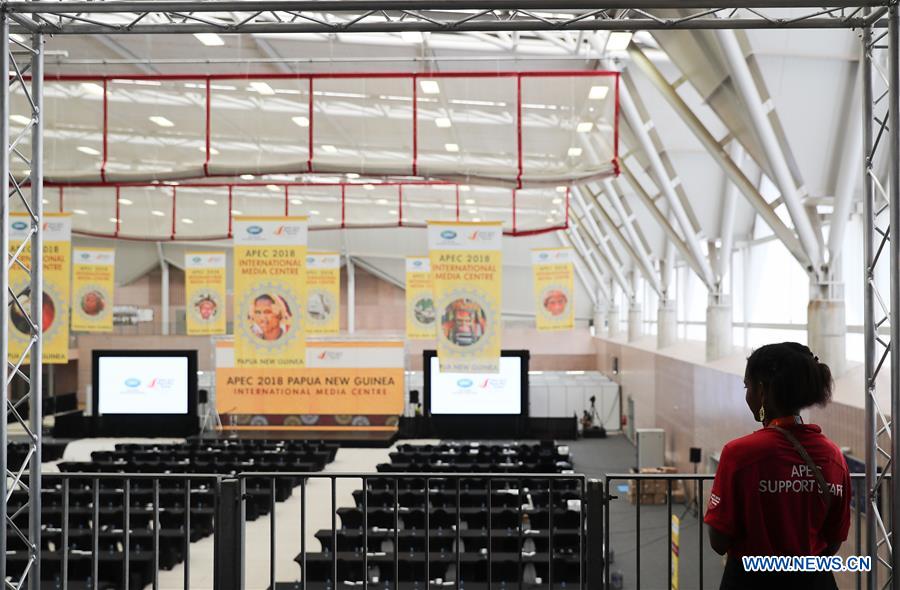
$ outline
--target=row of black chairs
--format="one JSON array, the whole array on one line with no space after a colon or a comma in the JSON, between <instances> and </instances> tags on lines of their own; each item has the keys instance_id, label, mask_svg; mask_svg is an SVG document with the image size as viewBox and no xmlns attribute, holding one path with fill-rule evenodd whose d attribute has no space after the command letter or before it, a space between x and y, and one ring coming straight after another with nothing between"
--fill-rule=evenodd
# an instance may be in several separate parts
<instances>
[{"instance_id":1,"label":"row of black chairs","mask_svg":"<svg viewBox=\"0 0 900 590\"><path fill-rule=\"evenodd\" d=\"M354 491L354 506L338 508L339 529L321 529L315 534L322 551L295 557L310 588L358 587L364 579L374 588L410 585L422 587L457 582L477 587L491 582L501 584L535 584L552 580L554 585L578 583L581 579L580 556L584 546L582 513L583 479L574 475L570 478L536 478L527 474L563 474L573 469L568 452L551 444L447 444L433 445L400 445L390 454L391 462L378 465L379 473L402 472L434 473L433 476L395 478L381 475L365 478L365 488ZM473 472L510 473L510 477L450 477L446 474Z\"/></svg>"},{"instance_id":2,"label":"row of black chairs","mask_svg":"<svg viewBox=\"0 0 900 590\"><path fill-rule=\"evenodd\" d=\"M190 544L213 534L218 490L216 475L231 475L242 472L321 471L334 457L338 447L321 443L260 444L256 441L190 441L176 444L120 444L112 451L95 451L90 462L59 462L60 475L44 473L41 496L42 560L41 578L48 587L61 587L65 557L66 578L70 588L110 589L124 587L127 576L129 588L144 588L152 582L156 569L169 570L187 559ZM277 477L274 493L270 476L245 478L245 519L252 521L272 511L272 501L286 501L301 482L301 477ZM28 552L23 540L11 528L7 530L7 573L17 577L27 566ZM18 527L28 528L27 490L17 489L12 492L9 509ZM125 478L130 473L147 473L143 477Z\"/></svg>"}]
</instances>

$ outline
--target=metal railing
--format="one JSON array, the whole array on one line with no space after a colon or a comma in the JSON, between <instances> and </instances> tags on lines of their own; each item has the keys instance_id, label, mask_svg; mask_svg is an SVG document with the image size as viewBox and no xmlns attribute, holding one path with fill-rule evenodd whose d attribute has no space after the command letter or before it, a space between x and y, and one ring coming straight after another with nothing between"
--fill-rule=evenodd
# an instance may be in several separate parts
<instances>
[{"instance_id":1,"label":"metal railing","mask_svg":"<svg viewBox=\"0 0 900 590\"><path fill-rule=\"evenodd\" d=\"M236 485L238 489L233 498L244 498L248 481L268 480L273 515L279 481L289 478L300 479L300 551L297 558L303 577L303 589L314 583L307 564L307 489L312 482L323 480L327 482L331 499L330 550L324 552L330 560L330 589L345 581L368 590L370 585L384 587L383 583L370 580L370 560L375 553L370 549L370 493L375 489L370 484L375 483L392 498L392 505L382 507L394 520L384 531L392 543L391 555L379 553L382 563L391 556L390 572L393 589L405 581L422 581L428 586L432 579L432 564L438 559L432 552L432 499L450 494L453 499L443 505L454 518L451 559L455 569L454 582L457 590L463 587L462 523L464 510L463 493L482 493L487 503L474 509L485 513L485 527L477 533L487 537L485 548L474 556L475 565L484 564L484 582L494 579L493 567L498 562L492 542L500 536L494 534L494 494L502 492L515 494L516 530L512 532L517 540L518 588L523 589L525 559L524 542L526 538L535 538L535 533L525 529L527 494L546 491L548 552L546 561L547 577L541 583L552 589L562 576L555 572L555 562L561 557L554 546L556 499L578 499L577 522L577 589L584 590L589 580L595 580L593 587L600 586L603 571L598 568L585 570L585 556L589 549L588 530L602 530L602 487L599 481L589 480L583 475L558 474L480 473L316 473L253 472L239 474L236 481L223 482L224 486ZM344 522L341 528L337 522L338 510L337 490L339 481L360 482L362 522L357 526ZM416 509L423 510L422 531L412 530L413 537L421 536L424 540L424 551L401 551L401 533L400 518ZM236 588L243 588L246 573L243 569L245 538L244 501L237 506L240 536L232 563L235 567L226 578L240 581ZM338 534L349 530L361 533L362 547L348 558L340 557ZM277 518L269 518L269 587L274 589L276 581ZM410 579L410 568L401 573L401 552L405 559L424 566L423 571L412 571L416 580ZM349 563L361 564L361 570L339 572L339 564L345 565ZM411 508L400 499L405 495L404 501L417 496L423 503ZM475 490L463 487L476 482L483 486ZM566 482L574 484L574 489L565 489L560 485ZM320 505L315 508L320 512L325 507Z\"/></svg>"},{"instance_id":2,"label":"metal railing","mask_svg":"<svg viewBox=\"0 0 900 590\"><path fill-rule=\"evenodd\" d=\"M491 580L505 575L506 587L524 589L524 571L529 562L546 570L542 580L528 584L529 588L559 585L598 587L602 582L602 562L585 560L587 554L599 555L604 501L601 482L572 474L462 473L391 473L249 472L236 475L60 472L43 474L42 552L45 579L54 580L61 590L77 587L131 589L148 586L154 590L173 584L160 584L161 554L168 569L183 563L183 588L191 588L191 542L213 536L212 580L215 590L265 587L259 573L247 581L247 521L268 513L268 588L276 588L278 527L300 526L298 562L302 589L321 586L333 589L347 581L352 586L394 588L411 577L421 582L442 576L432 570L433 564L454 565L455 588L459 589L476 574ZM311 552L307 536L311 513L322 523L326 508L326 495L330 495L330 538L323 538L323 551ZM299 486L300 514L296 523L284 518L285 509L276 510ZM310 555L329 568L327 580L314 580L307 561ZM9 567L28 568L23 550L10 548L5 556ZM339 540L354 540L361 535L361 549L342 557ZM361 511L361 522L337 522L340 510ZM354 481L354 503L339 505L338 483L345 494ZM369 578L369 562L379 562L385 574L380 582ZM392 541L391 551L372 547L372 536ZM390 495L390 502L369 506L372 492ZM566 552L555 546L561 523L566 529ZM546 550L523 551L528 538L546 545ZM483 525L465 532L463 521L477 517ZM313 492L318 503L308 510L309 487L325 482ZM487 541L480 551L464 551L462 541L478 544ZM433 512L443 509L445 519L432 525ZM401 521L414 514L419 525L401 526ZM369 526L379 508L382 528ZM493 545L503 538L509 543L506 549L496 551ZM14 520L26 512L12 505L10 515ZM567 575L568 568L577 568L577 578ZM401 549L402 545L418 544L415 550ZM393 521L384 526L385 512ZM541 512L541 521L528 527ZM571 507L567 500L579 501Z\"/></svg>"},{"instance_id":3,"label":"metal railing","mask_svg":"<svg viewBox=\"0 0 900 590\"><path fill-rule=\"evenodd\" d=\"M641 492L643 483L654 481L664 481L666 485L666 516L667 542L665 546L667 555L667 587L672 587L672 529L673 485L678 482L693 482L693 492L698 503L696 508L698 521L697 532L698 551L697 570L698 588L703 588L704 580L703 561L705 545L702 518L704 506L704 484L713 480L716 474L658 474L654 473L634 474L614 474L604 475L604 523L610 523L610 503L619 497L611 491L613 482L634 482L635 554L635 588L641 589L641 513L642 509ZM864 555L861 530L863 512L859 509L866 504L859 501L865 498L865 473L860 473L851 474L853 501L854 537L853 542L855 555ZM609 566L611 557L610 527L606 525L603 529L603 562L605 565L603 588L611 588L611 570ZM861 590L863 583L863 572L855 572L855 587Z\"/></svg>"}]
</instances>

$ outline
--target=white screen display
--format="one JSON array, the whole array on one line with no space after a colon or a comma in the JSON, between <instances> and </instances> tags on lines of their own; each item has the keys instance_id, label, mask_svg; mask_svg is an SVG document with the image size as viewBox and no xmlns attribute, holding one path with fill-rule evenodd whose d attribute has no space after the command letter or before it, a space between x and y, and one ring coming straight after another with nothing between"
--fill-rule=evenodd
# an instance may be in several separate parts
<instances>
[{"instance_id":1,"label":"white screen display","mask_svg":"<svg viewBox=\"0 0 900 590\"><path fill-rule=\"evenodd\" d=\"M517 415L521 414L521 359L517 357L501 357L499 373L474 374L452 373L441 373L438 357L430 357L430 410L432 414L446 414Z\"/></svg>"},{"instance_id":2,"label":"white screen display","mask_svg":"<svg viewBox=\"0 0 900 590\"><path fill-rule=\"evenodd\" d=\"M133 356L125 357L99 357L98 400L98 414L188 414L188 359L182 356L176 357Z\"/></svg>"}]
</instances>

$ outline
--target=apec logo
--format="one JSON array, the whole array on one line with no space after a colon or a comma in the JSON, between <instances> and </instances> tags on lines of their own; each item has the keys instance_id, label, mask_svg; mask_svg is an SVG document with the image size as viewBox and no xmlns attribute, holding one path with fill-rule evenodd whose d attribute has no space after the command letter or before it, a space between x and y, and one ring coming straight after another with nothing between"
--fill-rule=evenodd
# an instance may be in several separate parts
<instances>
[{"instance_id":1,"label":"apec logo","mask_svg":"<svg viewBox=\"0 0 900 590\"><path fill-rule=\"evenodd\" d=\"M12 223L11 227L15 230L21 230L19 231L26 229L29 225L25 222L21 221L17 221Z\"/></svg>"},{"instance_id":2,"label":"apec logo","mask_svg":"<svg viewBox=\"0 0 900 590\"><path fill-rule=\"evenodd\" d=\"M282 225L277 228L273 233L274 235L281 236L295 236L300 234L302 226L286 225Z\"/></svg>"},{"instance_id":3,"label":"apec logo","mask_svg":"<svg viewBox=\"0 0 900 590\"><path fill-rule=\"evenodd\" d=\"M263 228L259 226L255 225L247 227L247 233L251 235L258 235L262 233L263 232Z\"/></svg>"},{"instance_id":4,"label":"apec logo","mask_svg":"<svg viewBox=\"0 0 900 590\"><path fill-rule=\"evenodd\" d=\"M471 379L463 378L464 379L459 379L457 382L457 386L463 388L471 388L474 383Z\"/></svg>"},{"instance_id":5,"label":"apec logo","mask_svg":"<svg viewBox=\"0 0 900 590\"><path fill-rule=\"evenodd\" d=\"M315 261L316 260L312 257L307 257L306 260L307 265L312 265Z\"/></svg>"},{"instance_id":6,"label":"apec logo","mask_svg":"<svg viewBox=\"0 0 900 590\"><path fill-rule=\"evenodd\" d=\"M456 238L458 233L452 230L443 230L440 235L443 239L447 240L451 240Z\"/></svg>"},{"instance_id":7,"label":"apec logo","mask_svg":"<svg viewBox=\"0 0 900 590\"><path fill-rule=\"evenodd\" d=\"M423 262L420 260L416 260L412 262L413 266L417 268L422 266Z\"/></svg>"},{"instance_id":8,"label":"apec logo","mask_svg":"<svg viewBox=\"0 0 900 590\"><path fill-rule=\"evenodd\" d=\"M90 258L90 253L86 252L82 252L84 253L81 253L81 258L84 260L86 260Z\"/></svg>"},{"instance_id":9,"label":"apec logo","mask_svg":"<svg viewBox=\"0 0 900 590\"><path fill-rule=\"evenodd\" d=\"M201 257L197 256L196 256L192 258L192 262L197 263L201 262Z\"/></svg>"},{"instance_id":10,"label":"apec logo","mask_svg":"<svg viewBox=\"0 0 900 590\"><path fill-rule=\"evenodd\" d=\"M539 257L540 260L546 260L549 256L545 251L544 253L540 253L538 257Z\"/></svg>"},{"instance_id":11,"label":"apec logo","mask_svg":"<svg viewBox=\"0 0 900 590\"><path fill-rule=\"evenodd\" d=\"M489 241L493 239L495 235L494 231L479 230L474 232L468 236L468 239L472 241Z\"/></svg>"},{"instance_id":12,"label":"apec logo","mask_svg":"<svg viewBox=\"0 0 900 590\"><path fill-rule=\"evenodd\" d=\"M135 378L129 378L124 381L125 385L130 388L135 388L139 386L140 386L141 382L139 379Z\"/></svg>"}]
</instances>

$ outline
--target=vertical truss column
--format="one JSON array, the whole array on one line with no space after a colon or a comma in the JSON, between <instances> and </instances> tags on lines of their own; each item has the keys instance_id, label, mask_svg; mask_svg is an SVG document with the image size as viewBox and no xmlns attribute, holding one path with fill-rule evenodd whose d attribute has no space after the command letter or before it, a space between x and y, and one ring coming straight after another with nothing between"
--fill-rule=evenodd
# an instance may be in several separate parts
<instances>
[{"instance_id":1,"label":"vertical truss column","mask_svg":"<svg viewBox=\"0 0 900 590\"><path fill-rule=\"evenodd\" d=\"M900 299L900 94L900 62L900 32L898 28L898 8L895 2L890 7L888 15L888 111L888 129L889 185L888 190L890 289L889 314L890 334L890 381L891 417L890 426L891 448L890 521L891 545L896 544L897 538L893 533L900 531L900 481L893 476L898 473L895 462L900 458L900 439L897 426L900 415L900 342L900 323L898 319L898 303ZM891 550L890 560L891 574L891 588L900 588L900 551Z\"/></svg>"},{"instance_id":2,"label":"vertical truss column","mask_svg":"<svg viewBox=\"0 0 900 590\"><path fill-rule=\"evenodd\" d=\"M862 29L862 56L861 67L864 167L863 203L864 255L864 292L866 483L866 553L873 558L872 570L867 578L867 588L900 588L900 577L893 575L897 570L900 553L893 551L893 531L898 531L900 483L894 476L894 460L900 456L900 446L895 419L900 411L900 348L896 347L900 324L897 320L898 299L900 295L900 270L897 265L900 254L900 167L900 134L898 129L900 110L900 70L898 66L898 21L897 4L892 4L888 13L888 30L874 37L870 28ZM890 413L886 414L879 400L878 378L889 356ZM887 188L880 182L875 165L876 153L884 142L888 142L887 151L890 179ZM887 298L882 295L876 282L877 274L887 264L890 275L890 292ZM887 49L889 72L883 72L873 54ZM883 81L885 88L876 95L873 88L873 70L878 72L877 79ZM887 323L890 327L890 339L886 341L878 332ZM880 194L885 204L877 206L876 194Z\"/></svg>"},{"instance_id":3,"label":"vertical truss column","mask_svg":"<svg viewBox=\"0 0 900 590\"><path fill-rule=\"evenodd\" d=\"M0 171L4 179L0 201L0 248L4 253L6 262L0 270L0 303L3 330L0 339L0 355L3 359L0 374L4 389L6 416L1 425L0 462L4 471L0 489L4 502L4 527L0 534L0 557L7 553L7 532L11 530L26 548L27 556L23 570L10 572L4 559L0 569L0 580L4 580L7 588L39 590L40 584L41 511L40 498L41 483L42 367L42 322L43 308L42 251L43 182L42 149L43 37L39 34L32 35L30 44L17 40L10 43L8 13L0 11L0 43L3 53L0 75L5 78L6 87L0 99L0 132L3 142ZM28 341L22 353L10 357L9 319L13 306L27 324ZM10 439L9 424L17 425L24 431L28 448L22 463L10 464L6 449ZM26 215L27 233L14 251L10 251L10 212L14 204ZM10 138L9 121L12 95L20 98L30 121L16 137ZM13 175L11 165L13 158L29 171L31 186L27 196L23 180ZM17 379L25 385L27 393L13 404L10 398L10 384ZM29 497L23 509L9 511L9 500L13 494L23 492ZM10 270L14 267L26 274L27 280L11 285ZM21 410L26 403L30 414L24 418ZM22 146L30 139L31 154ZM29 85L25 79L28 74L32 79Z\"/></svg>"}]
</instances>

